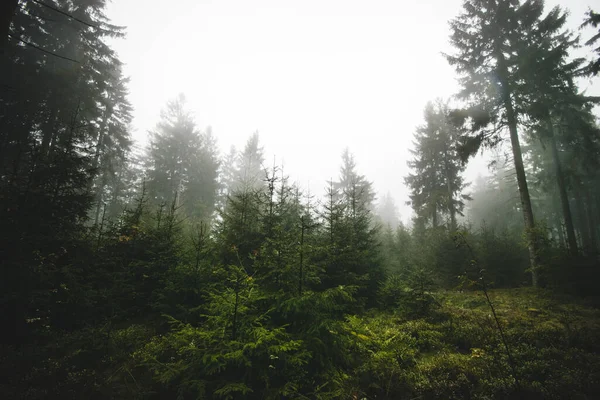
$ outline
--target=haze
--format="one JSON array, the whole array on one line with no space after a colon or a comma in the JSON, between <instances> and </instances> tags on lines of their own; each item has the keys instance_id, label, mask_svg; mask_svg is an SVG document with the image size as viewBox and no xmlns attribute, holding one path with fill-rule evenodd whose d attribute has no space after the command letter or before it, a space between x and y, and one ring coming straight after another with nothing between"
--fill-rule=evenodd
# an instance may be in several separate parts
<instances>
[{"instance_id":1,"label":"haze","mask_svg":"<svg viewBox=\"0 0 600 400\"><path fill-rule=\"evenodd\" d=\"M287 399L600 399L600 78L600 8L590 0L570 1L570 15L554 0L291 1L275 0L169 1L107 0L2 0L0 4L0 368L0 399L200 399L272 400Z\"/></svg>"},{"instance_id":2,"label":"haze","mask_svg":"<svg viewBox=\"0 0 600 400\"><path fill-rule=\"evenodd\" d=\"M411 2L383 1L364 2L360 1L203 1L179 0L171 2L147 1L142 9L135 0L121 0L110 3L107 13L114 23L127 26L127 38L112 43L125 65L124 73L131 78L129 98L134 107L134 137L145 144L148 129L153 128L166 101L181 93L185 94L200 126L212 126L222 153L232 146L242 147L251 133L258 130L268 160L283 164L287 173L302 186L321 193L326 181L337 177L342 150L347 146L355 155L359 170L371 180L380 197L389 191L395 199L404 222L410 220L411 211L403 178L408 172L407 161L415 127L423 122L423 109L427 101L452 96L457 90L454 72L440 53L448 50L448 22L460 11L462 1L447 0ZM577 29L590 2L579 0L570 2L570 29ZM486 171L486 163L480 158L471 161L466 173L467 181ZM598 93L598 85L592 88L590 82L583 82L582 88L589 87L591 93ZM559 3L547 1L548 9Z\"/></svg>"}]
</instances>

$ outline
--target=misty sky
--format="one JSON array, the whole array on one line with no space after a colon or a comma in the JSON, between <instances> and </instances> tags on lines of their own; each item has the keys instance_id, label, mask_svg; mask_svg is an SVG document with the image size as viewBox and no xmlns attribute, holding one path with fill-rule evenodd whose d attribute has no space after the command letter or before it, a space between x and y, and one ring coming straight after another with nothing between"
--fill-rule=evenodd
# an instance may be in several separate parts
<instances>
[{"instance_id":1,"label":"misty sky","mask_svg":"<svg viewBox=\"0 0 600 400\"><path fill-rule=\"evenodd\" d=\"M286 173L305 189L309 183L311 192L321 195L328 179L337 177L342 151L347 145L355 155L360 171L372 180L378 193L392 192L405 222L410 216L410 208L403 203L408 199L402 178L409 172L406 164L415 127L422 123L422 112L427 100L454 95L457 89L454 72L440 53L450 51L448 21L460 12L462 0L431 0L409 1L387 0L299 0L177 0L165 1L113 0L106 12L114 24L127 26L127 38L113 43L125 65L125 75L130 76L130 100L135 108L134 137L142 143L159 118L160 109L179 92L185 93L200 127L211 126L223 153L233 144L240 148L253 131L258 130L270 165L275 155L278 164L283 162ZM589 0L570 0L567 5L571 11L569 26L574 29L581 23L584 13L593 2ZM479 159L468 168L468 180L485 171L485 163ZM600 84L583 83L590 94L600 94ZM547 1L548 8L559 2Z\"/></svg>"}]
</instances>

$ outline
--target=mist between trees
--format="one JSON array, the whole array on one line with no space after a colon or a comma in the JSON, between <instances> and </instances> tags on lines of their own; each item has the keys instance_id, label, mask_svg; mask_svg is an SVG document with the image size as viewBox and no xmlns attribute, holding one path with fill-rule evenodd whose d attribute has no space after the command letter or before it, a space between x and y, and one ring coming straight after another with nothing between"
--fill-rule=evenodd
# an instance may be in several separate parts
<instances>
[{"instance_id":1,"label":"mist between trees","mask_svg":"<svg viewBox=\"0 0 600 400\"><path fill-rule=\"evenodd\" d=\"M564 28L568 13L563 8L545 10L543 0L467 0L450 23L452 51L444 56L456 70L461 89L453 99L433 99L424 106L423 122L415 131L408 176L398 176L410 191L411 224L402 224L392 195L377 195L349 148L331 157L340 158L339 174L313 193L294 183L282 166L267 159L258 132L250 133L246 143L222 152L217 131L197 125L183 94L167 101L144 149L131 138L132 110L122 64L107 39L124 36L124 28L112 25L104 13L105 1L13 0L3 2L0 131L0 250L1 268L0 391L4 398L68 398L387 399L594 398L600 394L599 317L597 305L600 220L600 129L594 107L600 100L579 90L578 81L596 79L600 68L600 16L592 11L580 16L583 38ZM470 158L482 152L490 155L490 172L469 183L463 175ZM578 45L589 50L587 59L572 56Z\"/></svg>"}]
</instances>

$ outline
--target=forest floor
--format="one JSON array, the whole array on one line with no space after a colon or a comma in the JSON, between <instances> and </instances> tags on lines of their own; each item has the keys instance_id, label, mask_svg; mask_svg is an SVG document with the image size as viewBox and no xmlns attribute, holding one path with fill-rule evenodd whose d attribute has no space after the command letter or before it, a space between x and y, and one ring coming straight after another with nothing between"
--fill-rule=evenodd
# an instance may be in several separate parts
<instances>
[{"instance_id":1,"label":"forest floor","mask_svg":"<svg viewBox=\"0 0 600 400\"><path fill-rule=\"evenodd\" d=\"M350 399L600 399L600 310L596 301L557 295L549 291L522 288L506 290L489 290L489 296L497 317L497 322L483 291L439 291L420 298L409 292L395 310L383 311L375 309L358 315L349 315L328 325L330 342L324 356L330 360L330 367L312 378L309 367L304 371L311 380L302 390L305 394L291 395L284 398ZM183 327L183 331L161 336L142 323L119 327L108 337L99 331L81 331L49 341L47 349L35 347L3 354L0 359L5 381L0 380L0 394L7 394L2 398L82 398L81 393L90 393L90 398L174 398L182 381L179 375L150 374L134 355L140 352L153 355L160 342L181 347L181 337L203 338L201 328ZM200 354L181 370L198 368L204 354ZM174 361L171 366L181 365L188 358ZM208 376L208 380L219 380L221 376ZM158 378L173 382L168 387ZM179 353L169 350L168 355L175 356ZM252 371L263 364L254 363ZM311 339L303 338L305 344Z\"/></svg>"},{"instance_id":2,"label":"forest floor","mask_svg":"<svg viewBox=\"0 0 600 400\"><path fill-rule=\"evenodd\" d=\"M383 313L379 312L348 318L345 326L348 333L356 337L354 353L363 359L354 376L356 384L367 398L405 398L408 393L419 398L461 399L466 398L528 398L585 399L600 398L600 312L595 301L555 295L548 291L522 288L506 290L489 290L489 296L497 317L497 322L483 292L438 292L433 295L435 307L420 315L407 316L405 312Z\"/></svg>"}]
</instances>

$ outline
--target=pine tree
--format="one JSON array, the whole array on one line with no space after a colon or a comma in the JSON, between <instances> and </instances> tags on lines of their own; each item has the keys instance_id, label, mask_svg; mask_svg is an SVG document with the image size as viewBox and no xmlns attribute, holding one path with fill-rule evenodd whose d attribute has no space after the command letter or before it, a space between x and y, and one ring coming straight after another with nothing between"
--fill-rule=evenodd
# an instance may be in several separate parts
<instances>
[{"instance_id":1,"label":"pine tree","mask_svg":"<svg viewBox=\"0 0 600 400\"><path fill-rule=\"evenodd\" d=\"M463 122L469 116L472 131L476 133L475 137L466 138L464 149L468 154L474 154L482 143L491 146L497 145L502 128L507 128L509 132L527 237L531 263L532 281L535 287L538 281L539 247L530 195L526 177L518 131L519 120L527 113L527 101L532 90L530 69L540 55L538 48L542 42L538 38L558 35L565 17L557 9L542 18L544 1L526 1L469 0L464 3L463 12L451 22L451 41L456 50L454 54L445 55L460 75L462 89L459 96L469 104L466 112L455 114L457 122Z\"/></svg>"},{"instance_id":2,"label":"pine tree","mask_svg":"<svg viewBox=\"0 0 600 400\"><path fill-rule=\"evenodd\" d=\"M339 181L334 183L334 188L339 194L340 198L349 211L357 207L361 208L363 207L370 210L374 210L374 203L376 196L371 183L364 176L359 174L356 170L356 163L353 156L347 147L342 154L342 165L340 169L340 174ZM356 204L352 203L351 199L356 200Z\"/></svg>"},{"instance_id":3,"label":"pine tree","mask_svg":"<svg viewBox=\"0 0 600 400\"><path fill-rule=\"evenodd\" d=\"M595 76L600 72L600 47L597 47L592 50L596 53L596 58L591 60L584 70L584 74ZM582 25L581 24L581 28L589 26L596 28L600 25L600 14L597 13L590 9L586 12L586 16ZM600 30L596 33L585 43L588 46L594 46L600 39Z\"/></svg>"},{"instance_id":4,"label":"pine tree","mask_svg":"<svg viewBox=\"0 0 600 400\"><path fill-rule=\"evenodd\" d=\"M254 132L247 141L243 151L238 154L237 167L233 182L233 186L229 191L260 189L264 187L264 183L265 171L263 166L264 162L264 151L259 142L259 136L258 132Z\"/></svg>"},{"instance_id":5,"label":"pine tree","mask_svg":"<svg viewBox=\"0 0 600 400\"><path fill-rule=\"evenodd\" d=\"M262 229L261 222L264 209L264 198L262 192L255 190L246 190L244 191L235 191L227 197L225 206L219 210L219 216L215 229L217 249L221 263L225 265L234 264L241 264L251 276L254 272L253 264L263 241L264 233Z\"/></svg>"},{"instance_id":6,"label":"pine tree","mask_svg":"<svg viewBox=\"0 0 600 400\"><path fill-rule=\"evenodd\" d=\"M264 208L262 215L262 230L264 234L264 239L255 261L256 275L257 280L266 291L278 301L301 295L303 291L308 290L312 287L314 275L314 269L309 257L310 252L307 246L311 241L314 225L311 213L301 201L301 194L298 188L288 183L288 179L283 173L282 169L273 167L267 175Z\"/></svg>"},{"instance_id":7,"label":"pine tree","mask_svg":"<svg viewBox=\"0 0 600 400\"><path fill-rule=\"evenodd\" d=\"M353 287L356 291L356 297L363 302L372 302L380 284L383 280L384 274L383 266L378 253L379 239L378 228L373 222L372 213L374 194L371 188L371 183L356 171L353 158L348 151L345 151L342 158L340 181L336 183L331 182L327 192L327 196L320 215L322 222L322 253L319 260L325 271L323 281L324 287L333 287L339 285Z\"/></svg>"},{"instance_id":8,"label":"pine tree","mask_svg":"<svg viewBox=\"0 0 600 400\"><path fill-rule=\"evenodd\" d=\"M475 181L471 195L472 199L468 204L466 213L468 221L476 228L485 225L501 231L506 230L519 236L516 232L522 230L522 213L520 209L520 204L517 184L514 169L509 161L496 152L492 159L491 175L479 178Z\"/></svg>"},{"instance_id":9,"label":"pine tree","mask_svg":"<svg viewBox=\"0 0 600 400\"><path fill-rule=\"evenodd\" d=\"M128 79L123 78L119 67L111 76L107 84L107 95L103 103L103 114L98 124L96 142L91 166L95 176L92 189L95 193L95 201L94 226L99 223L102 204L108 203L109 215L114 217L123 209L122 198L123 185L127 180L125 176L127 170L131 165L129 159L131 151L132 141L130 137L130 124L132 120L132 108L127 99L127 87Z\"/></svg>"},{"instance_id":10,"label":"pine tree","mask_svg":"<svg viewBox=\"0 0 600 400\"><path fill-rule=\"evenodd\" d=\"M3 105L3 116L0 120L0 215L2 221L0 253L5 273L2 283L2 308L8 310L3 325L15 327L18 331L8 330L2 336L8 340L26 341L36 334L36 327L25 324L27 318L47 318L63 294L57 288L81 270L70 255L78 252L85 253L85 227L94 198L91 188L99 170L95 164L95 151L105 112L108 106L127 112L128 103L124 97L117 95L123 88L114 83L120 79L120 63L106 39L123 36L122 28L112 26L103 13L106 2L91 0L83 3L60 1L50 2L24 2L11 13L1 16L8 19L10 37L7 43L3 31L0 67L1 82L0 101ZM120 127L108 127L114 140L110 147L113 151L128 154L129 144L125 116ZM50 265L40 270L41 259Z\"/></svg>"},{"instance_id":11,"label":"pine tree","mask_svg":"<svg viewBox=\"0 0 600 400\"><path fill-rule=\"evenodd\" d=\"M219 165L217 141L209 126L205 131L200 134L200 141L198 151L192 155L191 166L186 190L182 194L182 201L187 214L193 223L199 223L200 221L209 222L212 220L215 209L218 199L218 175Z\"/></svg>"},{"instance_id":12,"label":"pine tree","mask_svg":"<svg viewBox=\"0 0 600 400\"><path fill-rule=\"evenodd\" d=\"M393 232L399 225L399 215L397 207L393 198L389 192L381 199L377 208L377 216L379 220L380 220L384 227L388 226Z\"/></svg>"},{"instance_id":13,"label":"pine tree","mask_svg":"<svg viewBox=\"0 0 600 400\"><path fill-rule=\"evenodd\" d=\"M431 223L434 228L439 225L439 217L445 215L450 216L449 227L452 230L456 229L456 214L462 215L464 201L470 198L462 192L466 186L461 175L465 167L461 161L455 145L459 131L447 121L448 107L439 100L435 105L430 102L425 109L425 124L417 129L414 143L415 149L410 152L416 157L407 164L415 171L404 179L411 191L410 203L415 211L417 220L421 224Z\"/></svg>"},{"instance_id":14,"label":"pine tree","mask_svg":"<svg viewBox=\"0 0 600 400\"><path fill-rule=\"evenodd\" d=\"M553 114L552 125L545 123L537 124L532 127L529 150L534 174L540 188L550 196L555 192L555 198L559 200L558 217L564 224L564 233L567 238L568 247L574 254L578 246L587 253L594 252L597 246L596 242L598 222L594 209L595 188L597 179L598 159L600 152L600 131L596 125L590 104L561 102L558 98L552 106ZM576 232L582 242L577 244ZM581 95L574 98L580 99ZM562 229L558 232L562 234Z\"/></svg>"},{"instance_id":15,"label":"pine tree","mask_svg":"<svg viewBox=\"0 0 600 400\"><path fill-rule=\"evenodd\" d=\"M228 195L232 195L235 188L235 178L237 169L238 155L237 149L232 145L228 153L223 156L220 164L221 168L219 172L219 178L220 182L219 191L219 208L223 207Z\"/></svg>"},{"instance_id":16,"label":"pine tree","mask_svg":"<svg viewBox=\"0 0 600 400\"><path fill-rule=\"evenodd\" d=\"M154 204L170 204L176 197L183 207L186 217L195 220L209 221L215 206L218 186L217 178L218 164L215 141L209 128L205 133L200 133L197 129L191 113L186 109L185 96L179 95L176 99L168 102L166 109L162 112L161 119L152 135L152 139L147 157L147 170L149 195Z\"/></svg>"},{"instance_id":17,"label":"pine tree","mask_svg":"<svg viewBox=\"0 0 600 400\"><path fill-rule=\"evenodd\" d=\"M555 33L533 32L530 39L531 50L523 64L521 75L525 77L530 87L530 98L527 103L527 113L533 123L529 133L548 147L551 157L545 159L548 171L553 171L552 177L555 182L563 216L568 247L572 254L577 254L577 242L569 192L580 192L581 185L577 182L581 175L572 166L569 153L579 154L578 164L586 170L594 169L597 164L598 138L596 133L589 123L583 122L590 119L586 115L592 107L592 98L580 94L574 81L581 71L590 68L582 66L586 60L579 58L571 58L570 51L578 45L578 38L568 31L559 32L566 20L566 15L555 7L546 19L548 30ZM595 248L594 240L587 240L585 246L587 251ZM575 195L577 203L582 203L581 196ZM587 143L580 148L579 143ZM578 206L579 211L584 207Z\"/></svg>"}]
</instances>

